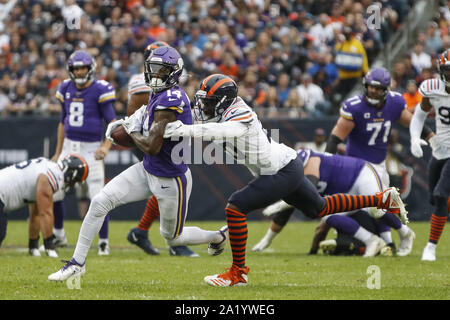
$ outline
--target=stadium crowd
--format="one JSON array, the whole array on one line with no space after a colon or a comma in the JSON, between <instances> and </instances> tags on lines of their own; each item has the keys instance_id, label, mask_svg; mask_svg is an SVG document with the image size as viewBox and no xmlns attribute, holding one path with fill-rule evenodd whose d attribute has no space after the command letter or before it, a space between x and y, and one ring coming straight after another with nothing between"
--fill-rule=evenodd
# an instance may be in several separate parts
<instances>
[{"instance_id":1,"label":"stadium crowd","mask_svg":"<svg viewBox=\"0 0 450 320\"><path fill-rule=\"evenodd\" d=\"M261 117L286 117L303 118L337 114L339 103L367 70L373 60L404 20L414 0L340 0L247 0L243 1L225 0L125 0L0 0L0 112L2 116L30 114L58 115L61 106L54 96L59 84L68 77L66 65L69 54L78 49L86 50L95 57L97 65L97 78L106 80L114 85L116 92L115 108L118 115L124 115L128 96L127 84L131 75L142 71L144 49L150 43L157 40L167 42L182 54L186 71L182 84L192 100L200 80L209 74L220 72L238 80L240 96L257 109ZM411 85L433 75L436 54L450 46L450 1L441 8L440 14L419 37L410 55L395 64L393 75L393 89L412 96L407 101L416 99L417 86ZM374 4L381 5L381 28L371 29L367 27L368 7ZM358 57L352 61L347 60L349 52Z\"/></svg>"}]
</instances>

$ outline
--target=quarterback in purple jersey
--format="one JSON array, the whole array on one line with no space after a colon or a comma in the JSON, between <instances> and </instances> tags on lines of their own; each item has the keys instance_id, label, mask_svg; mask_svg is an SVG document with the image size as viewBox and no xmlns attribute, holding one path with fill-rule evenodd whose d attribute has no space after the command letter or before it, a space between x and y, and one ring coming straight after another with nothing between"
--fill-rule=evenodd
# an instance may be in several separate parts
<instances>
[{"instance_id":1,"label":"quarterback in purple jersey","mask_svg":"<svg viewBox=\"0 0 450 320\"><path fill-rule=\"evenodd\" d=\"M86 182L76 187L77 197L84 200L88 198L91 199L100 191L104 185L105 176L103 160L112 145L108 139L102 142L104 122L108 124L115 121L115 113L113 105L115 98L115 90L111 84L103 80L94 79L96 64L92 56L86 52L80 50L74 52L69 58L67 66L70 78L62 82L56 93L56 97L60 102L62 107L61 118L57 131L57 144L55 153L51 160L55 161L70 153L77 153L85 158L90 168L90 174ZM63 225L64 207L62 202L55 202L55 233L57 245L66 245L67 241ZM108 234L108 219L106 219L99 238L99 255L109 255ZM79 201L80 215L84 216L87 209L87 201Z\"/></svg>"},{"instance_id":2,"label":"quarterback in purple jersey","mask_svg":"<svg viewBox=\"0 0 450 320\"><path fill-rule=\"evenodd\" d=\"M322 195L328 195L340 193L359 194L374 194L380 190L382 186L379 176L371 164L361 159L350 157L317 152L307 149L302 149L297 152L303 163L305 175L317 188ZM347 234L363 242L366 246L365 257L370 257L375 255L387 244L393 248L389 226L394 227L399 233L401 241L398 254L402 257L411 253L413 237L407 235L412 233L409 227L402 225L398 219L392 214L386 214L377 220L381 230L380 235L383 239L365 229L347 215L352 213L347 212L324 217L316 231L316 233L310 253L316 253L320 242L325 239L330 227ZM293 213L295 208L281 201L268 207L262 212L266 215L274 215L271 225L265 236L253 247L252 251L261 251L267 248L284 227Z\"/></svg>"},{"instance_id":3,"label":"quarterback in purple jersey","mask_svg":"<svg viewBox=\"0 0 450 320\"><path fill-rule=\"evenodd\" d=\"M118 125L122 125L138 147L145 153L144 159L124 171L111 180L92 201L81 228L77 245L72 259L63 268L49 276L50 281L63 281L75 274L84 274L86 257L92 241L109 211L120 205L146 199L152 194L157 198L158 205L160 212L160 232L170 246L207 244L214 245L218 250L209 252L212 255L221 254L228 239L228 230L226 226L217 231L211 231L203 230L197 227L188 227L184 225L188 209L188 203L192 187L192 177L188 167L184 162L178 163L173 161L171 155L174 148L184 141L173 141L169 138L164 138L165 126L170 122L179 121L187 125L192 124L192 117L189 98L182 88L177 85L183 69L183 60L179 54L174 48L167 46L161 46L153 51L145 61L145 79L147 84L152 90L148 103L137 110L128 118L119 120L109 125L106 135L110 140L110 134Z\"/></svg>"}]
</instances>

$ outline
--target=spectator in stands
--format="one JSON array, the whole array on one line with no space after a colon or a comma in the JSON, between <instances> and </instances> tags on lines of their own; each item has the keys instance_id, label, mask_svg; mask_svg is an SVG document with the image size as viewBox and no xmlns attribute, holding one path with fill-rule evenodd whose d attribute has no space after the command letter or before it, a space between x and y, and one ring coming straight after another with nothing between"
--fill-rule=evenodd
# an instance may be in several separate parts
<instances>
[{"instance_id":1,"label":"spectator in stands","mask_svg":"<svg viewBox=\"0 0 450 320\"><path fill-rule=\"evenodd\" d=\"M418 42L416 42L414 46L413 51L411 54L411 61L413 65L417 70L420 74L421 73L423 68L430 68L431 66L431 56L425 52L424 51L424 47L422 43Z\"/></svg>"},{"instance_id":2,"label":"spectator in stands","mask_svg":"<svg viewBox=\"0 0 450 320\"><path fill-rule=\"evenodd\" d=\"M30 91L29 93L27 86L25 82L19 82L15 89L13 93L10 94L10 103L6 107L6 112L10 115L16 115L14 116L25 114L32 114L37 107L38 96L34 96Z\"/></svg>"},{"instance_id":3,"label":"spectator in stands","mask_svg":"<svg viewBox=\"0 0 450 320\"><path fill-rule=\"evenodd\" d=\"M287 112L287 116L290 118L298 119L307 117L307 114L304 108L304 103L299 95L298 91L296 90L290 90L289 93L287 100L284 102L283 107Z\"/></svg>"},{"instance_id":4,"label":"spectator in stands","mask_svg":"<svg viewBox=\"0 0 450 320\"><path fill-rule=\"evenodd\" d=\"M335 91L337 95L334 100L340 101L345 95L349 93L358 82L360 82L362 77L368 72L369 66L366 52L361 42L356 37L356 30L351 27L353 21L349 18L346 23L335 47L336 53L335 62L339 71L339 83L337 86ZM336 109L339 105L335 105Z\"/></svg>"},{"instance_id":5,"label":"spectator in stands","mask_svg":"<svg viewBox=\"0 0 450 320\"><path fill-rule=\"evenodd\" d=\"M335 86L339 83L339 73L337 68L333 61L332 62L333 57L331 54L321 51L316 54L315 63L308 71L314 80L313 82L317 85L323 89L324 93L330 94Z\"/></svg>"},{"instance_id":6,"label":"spectator in stands","mask_svg":"<svg viewBox=\"0 0 450 320\"><path fill-rule=\"evenodd\" d=\"M409 80L406 86L406 91L403 95L404 98L406 102L408 110L413 113L414 113L415 107L422 101L422 97L418 90L418 88L417 84L415 80Z\"/></svg>"},{"instance_id":7,"label":"spectator in stands","mask_svg":"<svg viewBox=\"0 0 450 320\"><path fill-rule=\"evenodd\" d=\"M305 110L308 116L313 117L320 117L325 115L328 113L330 105L325 101L324 96L323 90L317 85L312 82L312 76L308 73L304 73L301 77L302 81L300 85L296 89L301 100L304 102Z\"/></svg>"}]
</instances>

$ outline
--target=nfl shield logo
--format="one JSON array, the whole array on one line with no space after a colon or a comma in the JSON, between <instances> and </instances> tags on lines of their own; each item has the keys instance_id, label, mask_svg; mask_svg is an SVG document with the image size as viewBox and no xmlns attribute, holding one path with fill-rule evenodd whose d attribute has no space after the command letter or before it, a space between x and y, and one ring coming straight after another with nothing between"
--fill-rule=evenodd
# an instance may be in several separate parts
<instances>
[{"instance_id":1,"label":"nfl shield logo","mask_svg":"<svg viewBox=\"0 0 450 320\"><path fill-rule=\"evenodd\" d=\"M370 117L370 113L365 113L364 116L365 119L369 119Z\"/></svg>"},{"instance_id":2,"label":"nfl shield logo","mask_svg":"<svg viewBox=\"0 0 450 320\"><path fill-rule=\"evenodd\" d=\"M70 93L68 92L66 92L66 99L70 99Z\"/></svg>"}]
</instances>

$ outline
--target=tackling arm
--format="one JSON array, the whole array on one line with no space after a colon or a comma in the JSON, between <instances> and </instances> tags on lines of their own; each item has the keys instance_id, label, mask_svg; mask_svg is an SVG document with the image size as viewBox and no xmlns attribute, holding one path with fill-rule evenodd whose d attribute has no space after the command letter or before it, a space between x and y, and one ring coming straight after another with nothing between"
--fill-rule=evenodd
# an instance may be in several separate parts
<instances>
[{"instance_id":1,"label":"tackling arm","mask_svg":"<svg viewBox=\"0 0 450 320\"><path fill-rule=\"evenodd\" d=\"M176 121L176 114L172 111L163 110L159 110L154 112L154 120L150 129L148 137L144 136L139 132L132 132L130 135L137 147L145 153L153 156L159 153L163 143L164 139L164 133L166 126L168 123Z\"/></svg>"},{"instance_id":2,"label":"tackling arm","mask_svg":"<svg viewBox=\"0 0 450 320\"><path fill-rule=\"evenodd\" d=\"M215 139L219 139L239 137L244 135L248 132L249 128L247 124L240 122L236 122L232 121L220 123L212 123L189 125L185 125L178 121L172 124L169 124L165 132L165 137L184 137L201 138L210 141Z\"/></svg>"}]
</instances>

